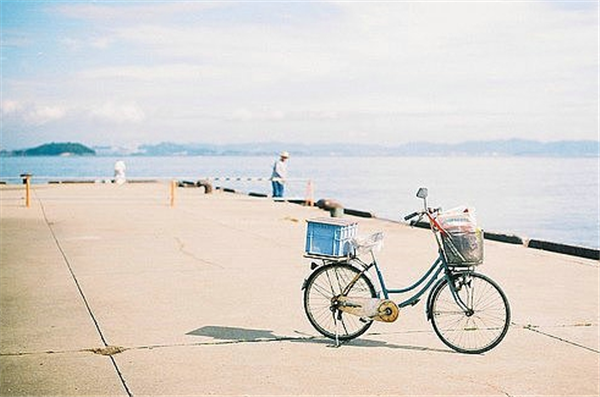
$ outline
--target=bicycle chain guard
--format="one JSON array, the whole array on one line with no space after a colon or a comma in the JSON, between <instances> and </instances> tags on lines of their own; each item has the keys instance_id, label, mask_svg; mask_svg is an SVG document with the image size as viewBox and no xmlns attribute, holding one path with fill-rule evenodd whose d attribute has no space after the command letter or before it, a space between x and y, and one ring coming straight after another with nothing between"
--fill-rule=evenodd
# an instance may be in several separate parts
<instances>
[{"instance_id":1,"label":"bicycle chain guard","mask_svg":"<svg viewBox=\"0 0 600 397\"><path fill-rule=\"evenodd\" d=\"M375 317L373 319L377 321L388 322L394 322L398 318L399 314L399 309L396 303L390 300L383 300L379 306L378 309L379 314Z\"/></svg>"},{"instance_id":2,"label":"bicycle chain guard","mask_svg":"<svg viewBox=\"0 0 600 397\"><path fill-rule=\"evenodd\" d=\"M340 311L363 318L368 318L372 320L384 322L393 322L398 318L399 312L398 306L392 301L388 299L368 298L362 298L342 296L334 298L334 304Z\"/></svg>"}]
</instances>

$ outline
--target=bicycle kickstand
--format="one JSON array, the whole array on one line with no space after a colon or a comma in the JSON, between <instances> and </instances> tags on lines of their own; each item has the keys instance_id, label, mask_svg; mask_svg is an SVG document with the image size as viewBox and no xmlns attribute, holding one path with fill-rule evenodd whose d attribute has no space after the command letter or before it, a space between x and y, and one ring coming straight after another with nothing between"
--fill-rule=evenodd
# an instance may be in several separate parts
<instances>
[{"instance_id":1,"label":"bicycle kickstand","mask_svg":"<svg viewBox=\"0 0 600 397\"><path fill-rule=\"evenodd\" d=\"M336 332L335 335L335 346L333 346L331 347L339 348L341 345L339 341L339 324L338 317L341 317L341 312L339 311L336 313L334 313L334 320Z\"/></svg>"}]
</instances>

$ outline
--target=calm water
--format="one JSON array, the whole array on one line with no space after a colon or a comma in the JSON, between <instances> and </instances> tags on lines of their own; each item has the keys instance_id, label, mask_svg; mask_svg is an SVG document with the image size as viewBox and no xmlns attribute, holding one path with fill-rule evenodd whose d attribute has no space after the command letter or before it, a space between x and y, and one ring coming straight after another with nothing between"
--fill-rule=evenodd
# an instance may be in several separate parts
<instances>
[{"instance_id":1,"label":"calm water","mask_svg":"<svg viewBox=\"0 0 600 397\"><path fill-rule=\"evenodd\" d=\"M289 183L286 192L287 197L305 197L307 178L313 181L315 199L334 198L346 207L374 212L379 217L400 220L403 215L420 208L421 202L414 195L419 186L428 186L430 194L429 204L447 209L463 204L475 207L480 225L486 230L563 243L599 248L599 158L527 158L453 157L292 157L289 162L290 177L298 179ZM126 157L127 177L175 177L197 179L204 177L269 177L273 157ZM111 178L115 157L25 157L21 158L0 158L0 177L18 177L20 173L28 172L38 176ZM215 184L247 192L270 193L269 181L233 182L215 182Z\"/></svg>"}]
</instances>

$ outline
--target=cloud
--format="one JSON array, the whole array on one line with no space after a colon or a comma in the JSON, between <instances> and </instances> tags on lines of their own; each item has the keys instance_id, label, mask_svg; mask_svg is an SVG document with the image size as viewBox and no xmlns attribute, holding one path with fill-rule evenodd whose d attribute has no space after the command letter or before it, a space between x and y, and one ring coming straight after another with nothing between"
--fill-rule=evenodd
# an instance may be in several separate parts
<instances>
[{"instance_id":1,"label":"cloud","mask_svg":"<svg viewBox=\"0 0 600 397\"><path fill-rule=\"evenodd\" d=\"M286 119L286 113L280 110L254 111L244 108L235 110L231 116L231 120L238 121L280 121Z\"/></svg>"},{"instance_id":2,"label":"cloud","mask_svg":"<svg viewBox=\"0 0 600 397\"><path fill-rule=\"evenodd\" d=\"M90 37L83 40L79 38L65 37L60 38L58 42L68 49L75 52L84 50L89 49L96 49L101 50L108 49L115 40L110 37L105 37L99 36L97 37Z\"/></svg>"},{"instance_id":3,"label":"cloud","mask_svg":"<svg viewBox=\"0 0 600 397\"><path fill-rule=\"evenodd\" d=\"M107 102L89 110L89 115L94 118L104 121L119 123L140 123L145 120L146 116L143 110L135 103L123 103Z\"/></svg>"},{"instance_id":4,"label":"cloud","mask_svg":"<svg viewBox=\"0 0 600 397\"><path fill-rule=\"evenodd\" d=\"M2 115L11 115L20 112L23 107L18 101L10 100L3 100L1 103L1 111Z\"/></svg>"},{"instance_id":5,"label":"cloud","mask_svg":"<svg viewBox=\"0 0 600 397\"><path fill-rule=\"evenodd\" d=\"M12 121L19 121L27 125L41 126L45 124L63 119L67 114L68 110L65 106L28 103L23 103L18 101L6 99L2 101L1 108L1 112L2 116L7 118L9 122Z\"/></svg>"},{"instance_id":6,"label":"cloud","mask_svg":"<svg viewBox=\"0 0 600 397\"><path fill-rule=\"evenodd\" d=\"M164 20L183 15L193 15L197 13L216 8L224 7L217 2L181 1L174 2L168 1L163 1L149 2L145 0L137 1L130 1L116 5L108 2L103 4L99 2L95 3L63 3L55 7L54 10L57 14L76 20L83 20L89 23L109 23L112 25L129 24L133 21L141 20L146 21L164 22Z\"/></svg>"},{"instance_id":7,"label":"cloud","mask_svg":"<svg viewBox=\"0 0 600 397\"><path fill-rule=\"evenodd\" d=\"M88 105L77 104L68 106L64 105L51 105L40 103L23 102L7 99L2 101L1 108L1 113L4 119L9 122L20 122L32 126L42 126L48 123L68 119L77 119L90 118L115 123L139 123L145 120L146 116L145 113L140 106L134 103L119 103L111 101L98 104Z\"/></svg>"},{"instance_id":8,"label":"cloud","mask_svg":"<svg viewBox=\"0 0 600 397\"><path fill-rule=\"evenodd\" d=\"M141 67L129 66L119 67L120 71L103 69L105 73L122 74L129 78L188 79L193 83L201 77L205 87L230 91L232 86L249 90L260 100L276 86L291 93L290 102L306 102L309 89L319 94L318 105L335 103L338 111L364 110L368 106L394 111L399 97L411 98L411 102L443 107L453 106L478 111L483 108L518 107L519 98L530 105L532 93L547 90L550 81L555 92L562 86L573 88L573 79L585 65L592 66L596 63L594 43L584 39L590 34L589 16L545 12L543 19L539 16L540 6L533 4L492 5L495 12L489 12L489 4L453 3L420 4L411 6L381 3L367 7L359 3L340 3L341 12L331 20L331 27L319 25L306 29L294 26L248 24L236 25L136 25L119 28L115 33L119 39L152 52L159 63L165 59L184 58L191 60L185 65ZM580 49L574 57L573 47ZM307 111L318 110L307 105ZM543 100L539 106L548 106Z\"/></svg>"},{"instance_id":9,"label":"cloud","mask_svg":"<svg viewBox=\"0 0 600 397\"><path fill-rule=\"evenodd\" d=\"M43 124L48 122L63 119L67 113L67 110L60 106L45 105L47 106L35 107L28 115L29 121L36 124Z\"/></svg>"},{"instance_id":10,"label":"cloud","mask_svg":"<svg viewBox=\"0 0 600 397\"><path fill-rule=\"evenodd\" d=\"M178 63L180 64L161 64L149 66L138 65L114 66L91 69L82 71L77 75L83 79L96 80L136 80L150 82L165 82L181 80L192 81L201 78L218 76L219 72L209 67L200 66L192 64Z\"/></svg>"},{"instance_id":11,"label":"cloud","mask_svg":"<svg viewBox=\"0 0 600 397\"><path fill-rule=\"evenodd\" d=\"M559 7L556 2L533 1L501 2L206 2L134 1L45 4L44 10L54 10L48 23L21 29L12 28L12 39L20 41L3 53L3 96L17 102L3 104L3 116L41 128L58 121L66 129L96 132L110 124L116 135L126 129L141 143L151 137L161 141L165 130L184 141L218 138L222 143L243 136L255 141L263 140L262 130L281 131L282 136L319 141L344 141L351 130L354 138L399 143L417 139L448 141L506 138L527 136L545 139L597 138L598 94L597 7ZM43 48L43 62L33 53ZM27 46L37 41L45 46Z\"/></svg>"}]
</instances>

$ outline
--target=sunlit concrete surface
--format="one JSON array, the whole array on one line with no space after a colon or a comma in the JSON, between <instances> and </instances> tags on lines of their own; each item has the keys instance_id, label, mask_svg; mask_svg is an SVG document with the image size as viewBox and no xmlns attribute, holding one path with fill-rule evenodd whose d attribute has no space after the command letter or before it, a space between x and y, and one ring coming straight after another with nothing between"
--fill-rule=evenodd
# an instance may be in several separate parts
<instances>
[{"instance_id":1,"label":"sunlit concrete surface","mask_svg":"<svg viewBox=\"0 0 600 397\"><path fill-rule=\"evenodd\" d=\"M317 208L230 193L203 194L203 189L178 188L172 207L169 184L141 183L118 186L109 184L33 185L30 208L26 208L23 185L1 185L0 312L0 395L8 395L380 395L599 395L598 261L547 252L486 240L484 264L477 269L497 281L510 299L513 321L506 339L496 348L480 356L454 353L437 338L425 316L424 302L402 310L395 324L376 323L367 334L338 348L311 327L303 311L301 285L310 270L310 260L303 257L306 219L329 215ZM389 287L405 287L423 273L437 254L431 232L384 220L357 218L360 234L383 230L387 238L379 257ZM422 205L415 197L415 210Z\"/></svg>"}]
</instances>

